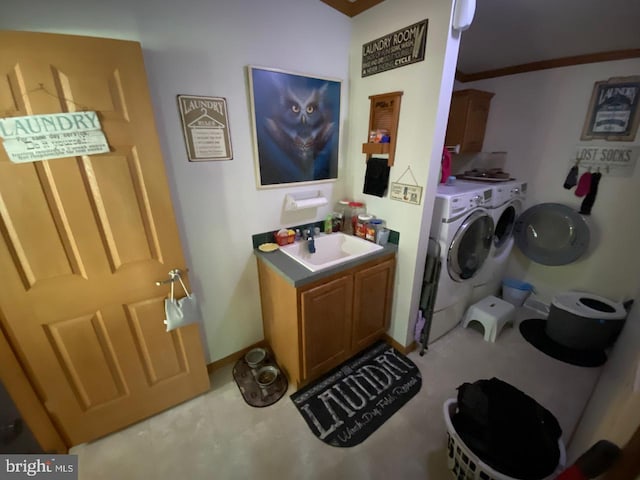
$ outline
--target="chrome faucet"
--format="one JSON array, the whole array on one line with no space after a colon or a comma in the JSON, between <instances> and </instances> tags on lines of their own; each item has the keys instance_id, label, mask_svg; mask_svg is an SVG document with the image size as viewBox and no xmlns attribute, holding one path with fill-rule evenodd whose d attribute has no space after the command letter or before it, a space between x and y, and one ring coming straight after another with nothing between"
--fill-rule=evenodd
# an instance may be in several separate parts
<instances>
[{"instance_id":1,"label":"chrome faucet","mask_svg":"<svg viewBox=\"0 0 640 480\"><path fill-rule=\"evenodd\" d=\"M313 234L309 234L308 238L307 239L307 245L309 253L312 254L316 252L315 242Z\"/></svg>"}]
</instances>

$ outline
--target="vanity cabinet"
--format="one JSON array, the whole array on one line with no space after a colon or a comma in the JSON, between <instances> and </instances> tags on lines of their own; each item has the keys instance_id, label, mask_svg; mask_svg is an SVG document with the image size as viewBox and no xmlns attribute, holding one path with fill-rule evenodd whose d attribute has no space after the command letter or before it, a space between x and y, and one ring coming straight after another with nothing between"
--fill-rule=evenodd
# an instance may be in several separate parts
<instances>
[{"instance_id":1,"label":"vanity cabinet","mask_svg":"<svg viewBox=\"0 0 640 480\"><path fill-rule=\"evenodd\" d=\"M482 148L491 99L494 95L493 93L472 89L453 91L450 109L448 123L445 140L445 146L451 146L460 145L459 153L481 152Z\"/></svg>"},{"instance_id":2,"label":"vanity cabinet","mask_svg":"<svg viewBox=\"0 0 640 480\"><path fill-rule=\"evenodd\" d=\"M395 270L395 256L381 257L314 282L296 288L285 279L283 275L262 260L258 259L258 266L264 333L267 342L274 353L277 361L288 377L298 387L317 378L382 337L389 327Z\"/></svg>"}]
</instances>

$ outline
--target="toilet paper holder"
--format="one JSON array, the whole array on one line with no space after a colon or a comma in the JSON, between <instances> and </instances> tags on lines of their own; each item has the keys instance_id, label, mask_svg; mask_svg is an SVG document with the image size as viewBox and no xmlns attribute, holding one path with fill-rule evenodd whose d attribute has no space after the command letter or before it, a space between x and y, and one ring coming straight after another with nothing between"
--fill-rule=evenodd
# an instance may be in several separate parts
<instances>
[{"instance_id":1,"label":"toilet paper holder","mask_svg":"<svg viewBox=\"0 0 640 480\"><path fill-rule=\"evenodd\" d=\"M329 204L327 198L323 196L321 191L315 191L311 192L300 192L287 194L285 197L285 211L294 211L309 208L313 208Z\"/></svg>"}]
</instances>

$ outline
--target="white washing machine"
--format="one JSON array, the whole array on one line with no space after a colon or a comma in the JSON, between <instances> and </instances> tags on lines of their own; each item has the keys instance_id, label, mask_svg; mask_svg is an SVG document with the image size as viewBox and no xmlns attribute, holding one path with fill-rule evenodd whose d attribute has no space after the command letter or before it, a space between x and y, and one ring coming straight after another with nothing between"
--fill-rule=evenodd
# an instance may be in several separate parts
<instances>
[{"instance_id":1,"label":"white washing machine","mask_svg":"<svg viewBox=\"0 0 640 480\"><path fill-rule=\"evenodd\" d=\"M517 219L524 209L527 187L526 182L516 181L509 181L492 184L492 196L490 200L489 210L494 221L494 231L491 251L483 268L473 281L473 287L470 305L490 295L498 295L507 265L508 259L514 245L514 227Z\"/></svg>"},{"instance_id":2,"label":"white washing machine","mask_svg":"<svg viewBox=\"0 0 640 480\"><path fill-rule=\"evenodd\" d=\"M485 185L460 183L452 186L439 185L436 196L430 236L439 243L441 252L440 256L441 268L429 336L429 343L445 334L459 323L469 302L473 286L472 279L478 274L491 251L494 223L491 213L485 206L490 204L492 188Z\"/></svg>"}]
</instances>

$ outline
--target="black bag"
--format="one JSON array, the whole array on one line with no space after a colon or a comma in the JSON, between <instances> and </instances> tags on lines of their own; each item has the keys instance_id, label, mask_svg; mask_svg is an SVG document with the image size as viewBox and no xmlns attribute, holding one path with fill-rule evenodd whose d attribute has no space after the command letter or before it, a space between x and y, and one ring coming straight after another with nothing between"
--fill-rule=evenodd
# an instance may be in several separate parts
<instances>
[{"instance_id":1,"label":"black bag","mask_svg":"<svg viewBox=\"0 0 640 480\"><path fill-rule=\"evenodd\" d=\"M530 397L511 385L496 378L488 380L480 380L473 383L465 383L458 387L458 411L452 418L454 428L463 441L479 459L500 473L523 480L539 480L553 473L559 462L560 454L558 443L562 431L554 415Z\"/></svg>"}]
</instances>

